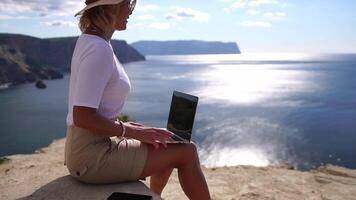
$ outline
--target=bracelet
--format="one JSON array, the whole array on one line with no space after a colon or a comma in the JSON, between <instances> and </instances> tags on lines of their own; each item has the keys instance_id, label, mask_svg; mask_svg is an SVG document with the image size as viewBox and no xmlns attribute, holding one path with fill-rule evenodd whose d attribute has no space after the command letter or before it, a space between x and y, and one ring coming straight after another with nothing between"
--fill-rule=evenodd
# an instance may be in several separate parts
<instances>
[{"instance_id":1,"label":"bracelet","mask_svg":"<svg viewBox=\"0 0 356 200\"><path fill-rule=\"evenodd\" d=\"M125 126L123 125L122 121L119 121L120 124L122 128L122 133L121 137L124 137L126 132Z\"/></svg>"}]
</instances>

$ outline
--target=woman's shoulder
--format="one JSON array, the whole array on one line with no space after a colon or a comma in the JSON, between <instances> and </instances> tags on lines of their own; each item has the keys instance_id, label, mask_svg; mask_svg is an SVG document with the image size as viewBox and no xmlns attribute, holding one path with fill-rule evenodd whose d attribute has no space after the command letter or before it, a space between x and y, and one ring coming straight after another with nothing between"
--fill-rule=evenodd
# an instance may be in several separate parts
<instances>
[{"instance_id":1,"label":"woman's shoulder","mask_svg":"<svg viewBox=\"0 0 356 200\"><path fill-rule=\"evenodd\" d=\"M78 51L79 55L82 54L87 55L91 54L103 56L108 56L112 57L113 51L112 47L111 47L110 43L103 39L98 36L94 35L87 34L83 34L79 36L76 46L76 51Z\"/></svg>"},{"instance_id":2,"label":"woman's shoulder","mask_svg":"<svg viewBox=\"0 0 356 200\"><path fill-rule=\"evenodd\" d=\"M98 36L89 34L81 34L78 39L78 43L82 45L82 46L86 46L88 48L94 48L98 50L111 51L112 51L112 49L109 42L108 42L102 38Z\"/></svg>"}]
</instances>

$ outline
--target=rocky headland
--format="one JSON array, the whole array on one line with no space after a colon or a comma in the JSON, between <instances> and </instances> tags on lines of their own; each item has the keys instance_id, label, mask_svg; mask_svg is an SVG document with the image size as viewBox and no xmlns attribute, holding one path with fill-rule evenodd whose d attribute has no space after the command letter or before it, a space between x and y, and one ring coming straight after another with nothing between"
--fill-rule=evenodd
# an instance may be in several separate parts
<instances>
[{"instance_id":1,"label":"rocky headland","mask_svg":"<svg viewBox=\"0 0 356 200\"><path fill-rule=\"evenodd\" d=\"M34 82L39 80L56 79L63 78L63 72L68 72L70 69L70 64L77 37L48 38L44 39L34 37L25 35L1 33L0 36L0 88L13 84L17 84L29 82ZM111 43L114 50L120 62L125 63L135 61L142 61L146 58L123 40L112 40Z\"/></svg>"},{"instance_id":2,"label":"rocky headland","mask_svg":"<svg viewBox=\"0 0 356 200\"><path fill-rule=\"evenodd\" d=\"M212 199L241 200L339 200L356 200L356 170L336 166L328 165L317 168L319 169L304 172L293 169L291 166L286 165L284 166L274 166L264 167L242 166L231 167L209 168L202 167L207 180L212 197ZM65 139L56 140L48 147L37 150L34 154L26 155L14 155L2 157L0 161L0 199L102 199L106 199L112 192L119 191L129 191L133 189L137 192L141 189L148 189L143 184L149 185L149 179L141 183L116 184L108 185L89 185L80 183L69 176L67 169L63 164ZM186 199L180 187L176 171L174 171L163 193L162 197L166 200ZM154 199L161 199L156 196Z\"/></svg>"}]
</instances>

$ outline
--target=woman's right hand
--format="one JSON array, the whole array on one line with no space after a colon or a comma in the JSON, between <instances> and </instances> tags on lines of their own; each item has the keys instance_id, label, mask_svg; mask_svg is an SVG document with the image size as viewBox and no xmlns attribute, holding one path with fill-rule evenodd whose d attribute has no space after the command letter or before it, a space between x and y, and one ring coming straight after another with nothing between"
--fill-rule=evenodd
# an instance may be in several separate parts
<instances>
[{"instance_id":1,"label":"woman's right hand","mask_svg":"<svg viewBox=\"0 0 356 200\"><path fill-rule=\"evenodd\" d=\"M126 131L126 135L130 137L131 138L136 139L140 141L146 143L151 144L156 148L154 149L158 149L160 143L165 147L167 147L166 141L171 140L173 133L167 130L159 128L141 126L137 126L136 124L128 122L122 124L125 126Z\"/></svg>"}]
</instances>

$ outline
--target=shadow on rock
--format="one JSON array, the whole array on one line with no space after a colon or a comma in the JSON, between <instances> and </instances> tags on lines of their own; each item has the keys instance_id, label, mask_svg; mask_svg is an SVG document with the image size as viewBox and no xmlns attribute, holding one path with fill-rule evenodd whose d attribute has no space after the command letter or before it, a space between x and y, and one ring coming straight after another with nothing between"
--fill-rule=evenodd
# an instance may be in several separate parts
<instances>
[{"instance_id":1,"label":"shadow on rock","mask_svg":"<svg viewBox=\"0 0 356 200\"><path fill-rule=\"evenodd\" d=\"M93 199L94 200L102 199L106 199L114 192L122 192L129 193L144 194L153 196L155 200L162 200L154 195L145 184L139 181L135 182L130 182L115 184L100 185L90 184L85 184L78 181L73 178L69 175L67 175L56 179L44 185L38 189L32 194L26 197L20 198L17 200L23 200L46 199L69 199L67 200L76 199L84 199L88 200Z\"/></svg>"}]
</instances>

